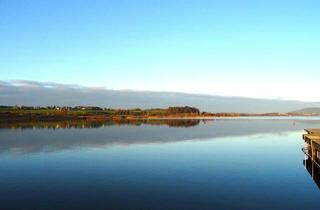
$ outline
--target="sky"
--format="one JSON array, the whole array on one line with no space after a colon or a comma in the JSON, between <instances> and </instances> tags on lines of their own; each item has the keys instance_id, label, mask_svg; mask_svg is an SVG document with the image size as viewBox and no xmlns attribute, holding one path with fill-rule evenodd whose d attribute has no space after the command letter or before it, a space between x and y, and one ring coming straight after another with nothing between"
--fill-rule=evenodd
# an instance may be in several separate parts
<instances>
[{"instance_id":1,"label":"sky","mask_svg":"<svg viewBox=\"0 0 320 210\"><path fill-rule=\"evenodd\" d=\"M87 1L81 0L29 1L0 0L0 81L24 80L70 84L97 87L104 87L108 89L166 91L261 98L290 99L310 101L320 101L320 81L320 29L319 25L320 15L320 1L303 0L233 0L218 1L186 0L144 0Z\"/></svg>"}]
</instances>

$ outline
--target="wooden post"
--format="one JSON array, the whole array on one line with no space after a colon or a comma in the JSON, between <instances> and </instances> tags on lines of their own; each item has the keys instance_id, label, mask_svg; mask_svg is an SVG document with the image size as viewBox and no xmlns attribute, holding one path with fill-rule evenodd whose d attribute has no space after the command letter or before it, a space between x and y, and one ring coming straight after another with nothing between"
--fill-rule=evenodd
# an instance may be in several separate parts
<instances>
[{"instance_id":1,"label":"wooden post","mask_svg":"<svg viewBox=\"0 0 320 210\"><path fill-rule=\"evenodd\" d=\"M311 149L311 142L310 141L306 141L307 145L307 149L308 155L312 156Z\"/></svg>"},{"instance_id":2,"label":"wooden post","mask_svg":"<svg viewBox=\"0 0 320 210\"><path fill-rule=\"evenodd\" d=\"M311 155L313 160L316 160L317 158L317 154L316 145L314 141L311 141Z\"/></svg>"}]
</instances>

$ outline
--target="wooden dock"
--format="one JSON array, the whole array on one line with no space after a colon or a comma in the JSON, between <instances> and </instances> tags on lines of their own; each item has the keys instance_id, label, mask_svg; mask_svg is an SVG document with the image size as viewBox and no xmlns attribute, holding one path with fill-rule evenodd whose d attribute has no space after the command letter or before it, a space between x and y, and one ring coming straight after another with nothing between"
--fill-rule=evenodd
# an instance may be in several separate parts
<instances>
[{"instance_id":1,"label":"wooden dock","mask_svg":"<svg viewBox=\"0 0 320 210\"><path fill-rule=\"evenodd\" d=\"M319 160L320 158L320 129L305 129L305 130L307 134L304 134L303 137L304 141L307 143L307 147L308 155L310 155L311 156L313 160L318 161L320 162Z\"/></svg>"},{"instance_id":2,"label":"wooden dock","mask_svg":"<svg viewBox=\"0 0 320 210\"><path fill-rule=\"evenodd\" d=\"M312 128L314 129L305 129L306 133L307 134L303 134L303 138L306 143L307 147L302 149L303 151L306 155L305 159L303 163L306 169L309 173L314 181L320 189L320 129L316 129Z\"/></svg>"},{"instance_id":3,"label":"wooden dock","mask_svg":"<svg viewBox=\"0 0 320 210\"><path fill-rule=\"evenodd\" d=\"M320 136L320 129L313 128L311 129L306 129L304 130L308 133L307 134L313 135L317 135Z\"/></svg>"},{"instance_id":4,"label":"wooden dock","mask_svg":"<svg viewBox=\"0 0 320 210\"><path fill-rule=\"evenodd\" d=\"M320 129L305 129L306 133L307 134L303 134L303 138L306 143L307 147L302 149L306 155L306 157L304 161L303 162L306 169L309 173L314 181L320 189Z\"/></svg>"}]
</instances>

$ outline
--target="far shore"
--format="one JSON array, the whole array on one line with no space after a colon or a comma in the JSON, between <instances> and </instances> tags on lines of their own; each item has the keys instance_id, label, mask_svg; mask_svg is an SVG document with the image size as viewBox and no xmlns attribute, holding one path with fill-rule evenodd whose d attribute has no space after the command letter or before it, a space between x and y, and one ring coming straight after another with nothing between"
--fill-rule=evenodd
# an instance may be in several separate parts
<instances>
[{"instance_id":1,"label":"far shore","mask_svg":"<svg viewBox=\"0 0 320 210\"><path fill-rule=\"evenodd\" d=\"M238 113L216 113L200 111L198 108L187 106L179 106L164 108L140 109L141 108L129 109L117 109L105 108L90 106L62 107L57 106L41 107L19 106L0 106L0 123L13 122L45 121L81 120L158 120L156 119L162 120L169 119L167 120L190 119L206 119L229 118L252 117L279 117L302 116L311 116L309 115L295 115L288 113L266 113L260 114Z\"/></svg>"}]
</instances>

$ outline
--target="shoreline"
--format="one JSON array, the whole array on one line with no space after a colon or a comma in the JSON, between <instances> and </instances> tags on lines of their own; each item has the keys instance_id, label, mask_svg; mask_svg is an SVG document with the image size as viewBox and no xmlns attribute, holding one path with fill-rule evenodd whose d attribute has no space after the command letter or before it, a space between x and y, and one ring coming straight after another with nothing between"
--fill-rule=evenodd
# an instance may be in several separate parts
<instances>
[{"instance_id":1,"label":"shoreline","mask_svg":"<svg viewBox=\"0 0 320 210\"><path fill-rule=\"evenodd\" d=\"M306 117L311 118L316 118L320 116L315 116L297 115L291 116L293 115L258 115L236 116L189 116L184 115L182 116L107 116L101 115L79 116L67 116L69 115L63 116L31 116L27 115L13 116L8 116L4 117L0 115L0 123L5 123L36 122L45 122L66 121L70 120L75 121L122 121L157 120L203 120L226 119L251 119L249 118L262 119L287 118L289 119Z\"/></svg>"},{"instance_id":2,"label":"shoreline","mask_svg":"<svg viewBox=\"0 0 320 210\"><path fill-rule=\"evenodd\" d=\"M21 122L44 121L42 122L73 120L98 121L105 120L113 120L117 121L122 120L192 120L201 120L220 119L224 118L228 119L251 118L288 117L315 117L320 115L310 115L287 113L240 113L222 112L216 113L200 111L199 108L187 106L177 106L165 108L160 108L142 109L138 108L132 109L118 109L104 108L92 106L61 107L54 106L50 107L37 107L15 106L0 106L0 123Z\"/></svg>"}]
</instances>

